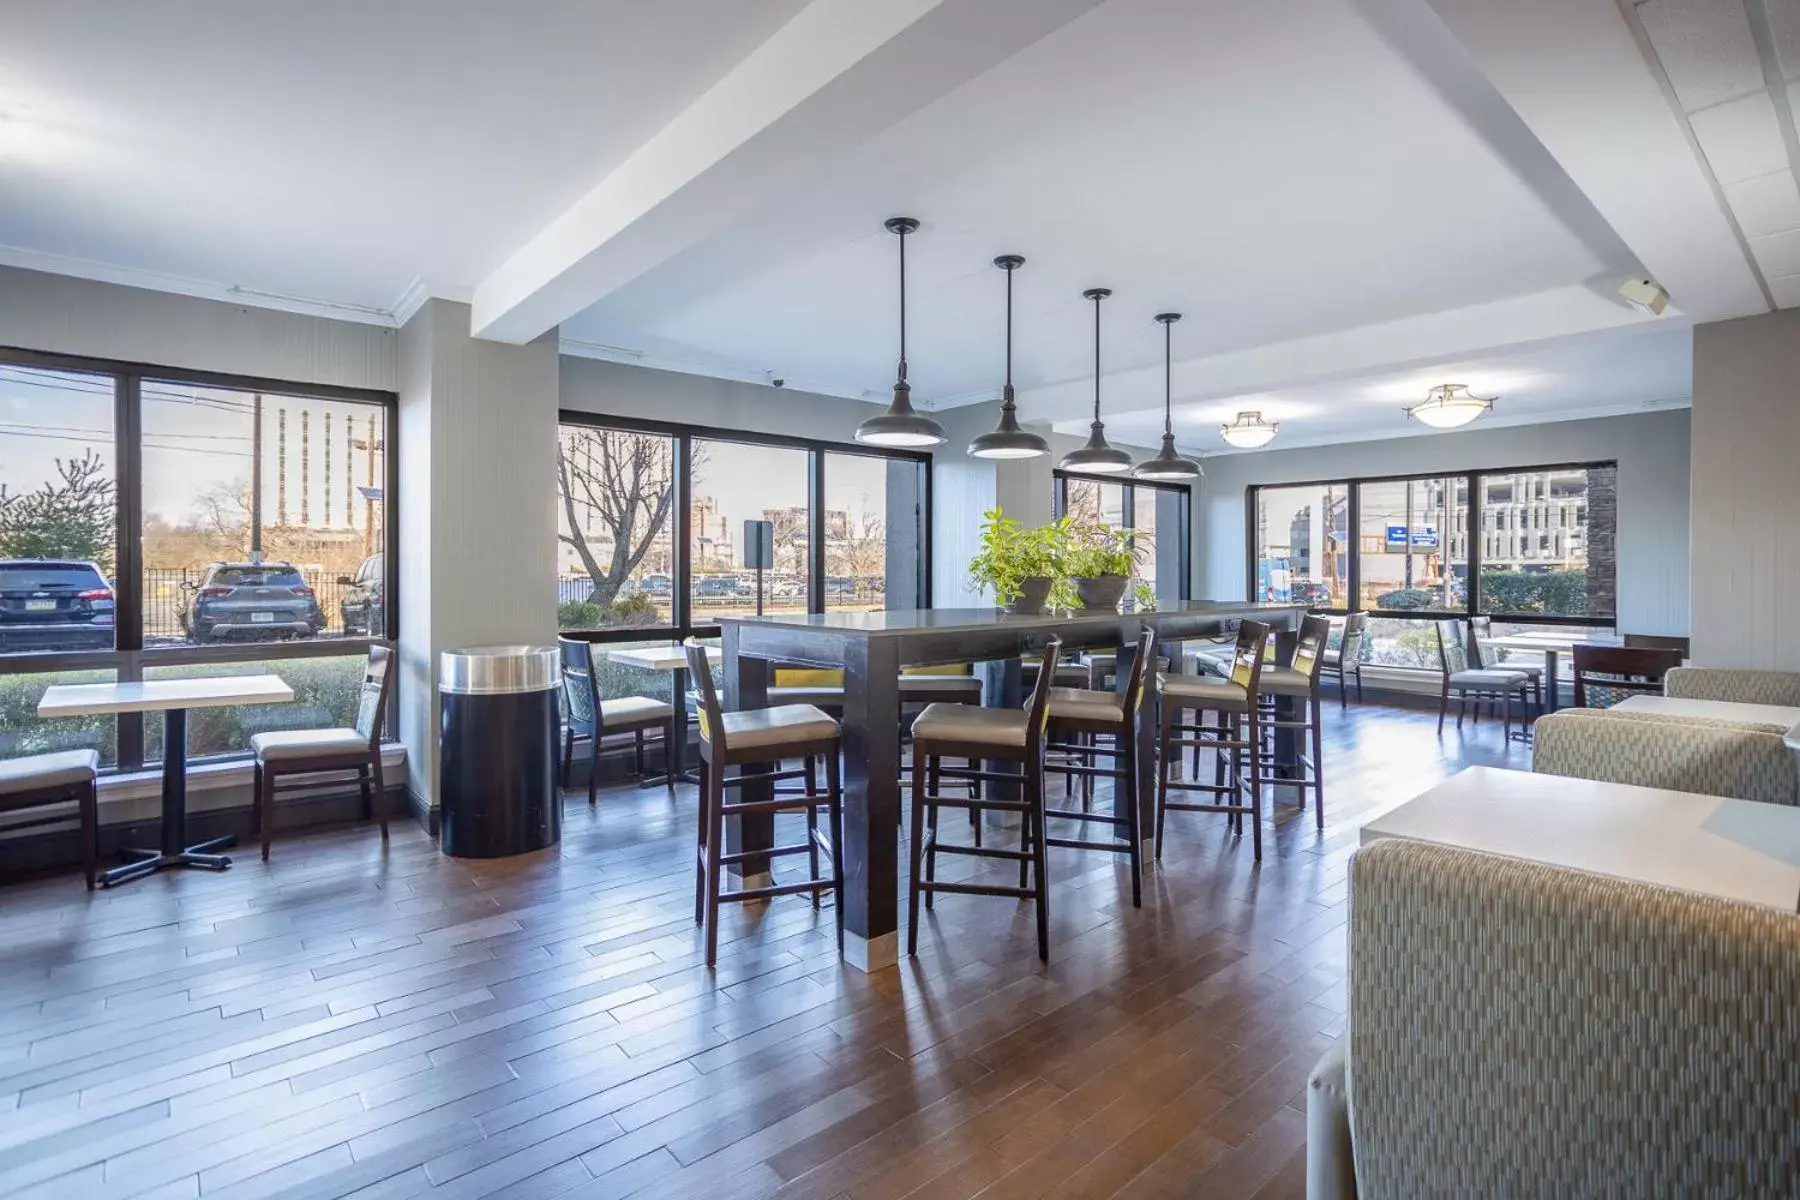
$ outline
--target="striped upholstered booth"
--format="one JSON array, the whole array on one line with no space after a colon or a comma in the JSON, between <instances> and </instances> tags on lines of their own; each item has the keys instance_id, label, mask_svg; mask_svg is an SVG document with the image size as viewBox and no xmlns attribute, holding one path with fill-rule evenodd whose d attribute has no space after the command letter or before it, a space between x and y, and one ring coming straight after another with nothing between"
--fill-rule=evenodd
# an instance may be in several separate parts
<instances>
[{"instance_id":1,"label":"striped upholstered booth","mask_svg":"<svg viewBox=\"0 0 1800 1200\"><path fill-rule=\"evenodd\" d=\"M1534 772L1788 805L1800 804L1800 774L1795 755L1783 742L1781 727L1604 710L1566 709L1539 719L1536 725L1532 765Z\"/></svg>"},{"instance_id":2,"label":"striped upholstered booth","mask_svg":"<svg viewBox=\"0 0 1800 1200\"><path fill-rule=\"evenodd\" d=\"M1351 862L1348 1032L1316 1067L1308 1090L1308 1195L1311 1200L1410 1200L1417 1197L1736 1197L1793 1195L1800 1172L1800 1123L1794 1109L1800 1078L1800 915L1611 877L1395 838L1359 850Z\"/></svg>"},{"instance_id":3,"label":"striped upholstered booth","mask_svg":"<svg viewBox=\"0 0 1800 1200\"><path fill-rule=\"evenodd\" d=\"M1784 706L1800 706L1800 673L1793 672L1700 667L1676 667L1664 675L1664 695L1674 697Z\"/></svg>"}]
</instances>

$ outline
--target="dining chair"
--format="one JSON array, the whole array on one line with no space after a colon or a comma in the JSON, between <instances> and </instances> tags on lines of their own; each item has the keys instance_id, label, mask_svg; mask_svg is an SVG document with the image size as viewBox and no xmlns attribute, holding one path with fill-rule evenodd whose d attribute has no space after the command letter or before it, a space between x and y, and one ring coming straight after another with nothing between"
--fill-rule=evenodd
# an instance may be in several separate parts
<instances>
[{"instance_id":1,"label":"dining chair","mask_svg":"<svg viewBox=\"0 0 1800 1200\"><path fill-rule=\"evenodd\" d=\"M95 889L99 873L97 795L98 753L91 749L79 749L0 760L0 812L9 814L75 802L78 811L83 863L88 891ZM58 811L7 824L9 831L60 823L67 820L66 813Z\"/></svg>"},{"instance_id":2,"label":"dining chair","mask_svg":"<svg viewBox=\"0 0 1800 1200\"><path fill-rule=\"evenodd\" d=\"M682 643L697 687L701 767L700 803L697 825L695 922L705 926L705 964L710 968L716 965L719 905L810 892L815 909L824 891L834 892L839 954L844 946L840 727L837 721L814 705L794 704L723 713L703 646L691 636ZM808 837L804 843L727 854L723 848L726 823L737 816L805 813ZM811 870L804 881L725 890L723 868L755 858L767 860L807 853ZM728 800L729 789L803 778L805 792L796 796L772 790L768 800ZM824 760L826 785L823 795L817 791L817 762ZM819 829L819 808L827 809L828 831ZM820 874L820 853L830 863L830 875ZM746 766L770 766L774 770L745 774ZM798 758L803 765L785 770L783 763ZM736 776L726 773L731 765L739 768Z\"/></svg>"},{"instance_id":3,"label":"dining chair","mask_svg":"<svg viewBox=\"0 0 1800 1200\"><path fill-rule=\"evenodd\" d=\"M1363 612L1347 613L1339 645L1335 647L1328 646L1323 656L1322 671L1335 677L1340 695L1340 709L1347 709L1348 697L1347 675L1354 673L1356 683L1356 690L1359 703L1364 699L1361 653L1366 634L1367 614Z\"/></svg>"},{"instance_id":4,"label":"dining chair","mask_svg":"<svg viewBox=\"0 0 1800 1200\"><path fill-rule=\"evenodd\" d=\"M1308 790L1312 791L1316 825L1323 830L1322 707L1320 683L1324 651L1330 632L1329 619L1321 615L1309 615L1302 620L1292 661L1288 666L1269 664L1262 668L1254 698L1262 710L1260 723L1264 734L1273 735L1283 729L1307 736L1311 747L1295 753L1293 773L1264 775L1262 782L1296 789L1303 810ZM1298 719L1282 717L1279 701L1284 698L1296 702L1300 711ZM1268 754L1264 761L1272 761L1274 755Z\"/></svg>"},{"instance_id":5,"label":"dining chair","mask_svg":"<svg viewBox=\"0 0 1800 1200\"><path fill-rule=\"evenodd\" d=\"M1097 778L1112 779L1112 806L1110 812L1092 812L1089 789L1084 786L1081 810L1046 808L1046 818L1107 826L1112 840L1046 837L1045 845L1128 855L1134 907L1142 907L1142 837L1140 829L1137 744L1143 697L1153 655L1155 632L1148 627L1141 632L1123 692L1053 687L1049 692L1045 774L1080 776L1087 785ZM1099 768L1094 759L1104 755L1111 765Z\"/></svg>"},{"instance_id":6,"label":"dining chair","mask_svg":"<svg viewBox=\"0 0 1800 1200\"><path fill-rule=\"evenodd\" d=\"M1530 681L1534 700L1540 712L1545 711L1545 667L1541 665L1516 663L1502 659L1500 650L1490 644L1492 637L1492 619L1489 615L1470 618L1467 642L1471 667L1482 670L1502 670L1525 675Z\"/></svg>"},{"instance_id":7,"label":"dining chair","mask_svg":"<svg viewBox=\"0 0 1800 1200\"><path fill-rule=\"evenodd\" d=\"M1246 620L1240 624L1229 677L1160 675L1158 679L1159 711L1159 753L1156 801L1155 856L1161 860L1167 811L1225 812L1231 829L1241 837L1244 816L1251 816L1254 857L1260 863L1262 838L1261 755L1262 739L1261 716L1256 697L1271 631L1266 623ZM1213 750L1217 755L1214 783L1201 783L1197 767L1188 781L1170 778L1181 766L1181 748ZM1216 798L1205 802L1170 800L1169 792L1201 792ZM1209 727L1204 719L1209 711L1215 715L1215 724ZM1190 722L1183 717L1191 711L1194 715Z\"/></svg>"},{"instance_id":8,"label":"dining chair","mask_svg":"<svg viewBox=\"0 0 1800 1200\"><path fill-rule=\"evenodd\" d=\"M1456 726L1461 730L1470 699L1476 700L1479 721L1479 704L1484 700L1498 700L1501 705L1505 735L1511 737L1513 696L1518 695L1522 714L1531 683L1528 674L1507 669L1484 669L1472 667L1468 659L1466 634L1461 620L1450 619L1434 621L1441 670L1443 677L1438 728L1441 734L1452 694L1461 700Z\"/></svg>"},{"instance_id":9,"label":"dining chair","mask_svg":"<svg viewBox=\"0 0 1800 1200\"><path fill-rule=\"evenodd\" d=\"M937 893L1009 897L1034 901L1039 958L1048 961L1048 892L1044 787L1044 759L1050 694L1061 658L1061 639L1053 636L1046 645L1029 701L1023 710L943 703L929 705L914 722L910 822L908 955L917 956L920 900L930 910ZM928 790L928 779L946 777L1007 783L1019 787L1019 799L984 797L982 808L1021 813L1021 848L1014 850L942 842L938 817L941 806L966 807L965 798L943 796ZM938 853L1018 862L1019 876L1017 888L984 883L939 881L935 873ZM1017 765L1018 771L942 767L938 760L945 757Z\"/></svg>"},{"instance_id":10,"label":"dining chair","mask_svg":"<svg viewBox=\"0 0 1800 1200\"><path fill-rule=\"evenodd\" d=\"M1662 695L1664 677L1668 671L1681 665L1684 657L1679 649L1665 649L1576 644L1572 649L1575 708L1609 708L1634 695Z\"/></svg>"},{"instance_id":11,"label":"dining chair","mask_svg":"<svg viewBox=\"0 0 1800 1200\"><path fill-rule=\"evenodd\" d=\"M635 696L601 699L590 647L580 654L570 654L568 643L578 639L558 638L563 651L562 670L563 694L571 730L579 724L589 732L590 752L587 787L589 806L596 805L601 746L607 734L633 734L634 768L638 784L646 782L645 735L652 730L660 732L663 750L665 783L670 794L675 788L672 747L679 732L674 728L675 711L672 705L651 697ZM567 783L572 736L565 736L564 787Z\"/></svg>"},{"instance_id":12,"label":"dining chair","mask_svg":"<svg viewBox=\"0 0 1800 1200\"><path fill-rule=\"evenodd\" d=\"M387 806L381 761L381 737L392 675L392 652L388 647L370 646L353 727L273 731L253 735L255 805L253 809L253 826L260 835L262 859L269 859L274 820L274 803L278 777L355 769L360 782L363 820L378 816L383 842L389 837Z\"/></svg>"}]
</instances>

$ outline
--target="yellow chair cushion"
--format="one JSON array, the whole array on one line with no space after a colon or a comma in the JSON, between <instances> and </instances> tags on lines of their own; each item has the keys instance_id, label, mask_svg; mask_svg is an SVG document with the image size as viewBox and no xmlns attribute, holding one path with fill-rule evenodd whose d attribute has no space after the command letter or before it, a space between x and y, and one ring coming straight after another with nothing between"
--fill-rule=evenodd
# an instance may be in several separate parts
<instances>
[{"instance_id":1,"label":"yellow chair cushion","mask_svg":"<svg viewBox=\"0 0 1800 1200\"><path fill-rule=\"evenodd\" d=\"M777 667L773 673L773 687L843 687L845 681L844 672L840 669L824 669Z\"/></svg>"},{"instance_id":2,"label":"yellow chair cushion","mask_svg":"<svg viewBox=\"0 0 1800 1200\"><path fill-rule=\"evenodd\" d=\"M972 674L971 663L952 663L939 665L902 667L901 674L905 676L951 676Z\"/></svg>"}]
</instances>

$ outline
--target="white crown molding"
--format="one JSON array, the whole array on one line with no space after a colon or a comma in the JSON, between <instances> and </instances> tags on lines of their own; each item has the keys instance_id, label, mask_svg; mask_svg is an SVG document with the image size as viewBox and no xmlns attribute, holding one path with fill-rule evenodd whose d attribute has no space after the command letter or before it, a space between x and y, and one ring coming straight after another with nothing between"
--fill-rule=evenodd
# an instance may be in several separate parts
<instances>
[{"instance_id":1,"label":"white crown molding","mask_svg":"<svg viewBox=\"0 0 1800 1200\"><path fill-rule=\"evenodd\" d=\"M13 246L0 246L0 265L123 286L309 316L383 326L393 326L395 314L385 309L274 293L218 282L123 266Z\"/></svg>"},{"instance_id":2,"label":"white crown molding","mask_svg":"<svg viewBox=\"0 0 1800 1200\"><path fill-rule=\"evenodd\" d=\"M746 369L710 362L705 362L562 336L559 340L560 353L570 356L771 387L772 372ZM788 390L826 395L868 403L881 403L886 396L866 389L788 376L783 386Z\"/></svg>"},{"instance_id":3,"label":"white crown molding","mask_svg":"<svg viewBox=\"0 0 1800 1200\"><path fill-rule=\"evenodd\" d=\"M405 326L430 299L441 299L465 304L472 303L473 289L435 282L421 277L415 279L394 303L389 314L391 323L396 327Z\"/></svg>"}]
</instances>

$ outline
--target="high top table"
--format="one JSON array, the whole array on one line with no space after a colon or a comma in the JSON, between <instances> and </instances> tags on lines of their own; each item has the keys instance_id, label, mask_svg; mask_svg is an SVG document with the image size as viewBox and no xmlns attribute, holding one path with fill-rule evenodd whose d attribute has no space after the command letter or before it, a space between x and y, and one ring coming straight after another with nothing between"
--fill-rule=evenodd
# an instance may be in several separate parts
<instances>
[{"instance_id":1,"label":"high top table","mask_svg":"<svg viewBox=\"0 0 1800 1200\"><path fill-rule=\"evenodd\" d=\"M721 617L726 710L766 708L771 662L845 671L842 718L845 958L866 972L894 964L897 958L900 804L900 668L964 662L986 663L984 704L1017 707L1021 701L1019 656L1041 650L1053 634L1062 637L1064 654L1101 647L1118 653L1116 676L1121 691L1129 677L1138 632L1148 624L1163 644L1233 632L1244 618L1266 622L1278 632L1278 654L1289 658L1305 606L1189 601L1145 612L1021 616L996 609L943 609ZM1154 829L1155 722L1140 723L1138 751L1141 829ZM753 855L774 845L772 815L728 821L727 849ZM751 857L739 869L749 883L767 881L768 859ZM746 784L744 800L767 799L766 787Z\"/></svg>"},{"instance_id":2,"label":"high top table","mask_svg":"<svg viewBox=\"0 0 1800 1200\"><path fill-rule=\"evenodd\" d=\"M37 714L43 718L155 711L164 712L160 849L127 848L125 854L135 860L103 873L107 886L172 867L194 867L222 870L230 866L230 858L213 852L235 841L230 835L190 846L185 844L186 760L186 711L191 708L290 702L294 699L293 689L276 675L258 675L50 686L40 701Z\"/></svg>"}]
</instances>

